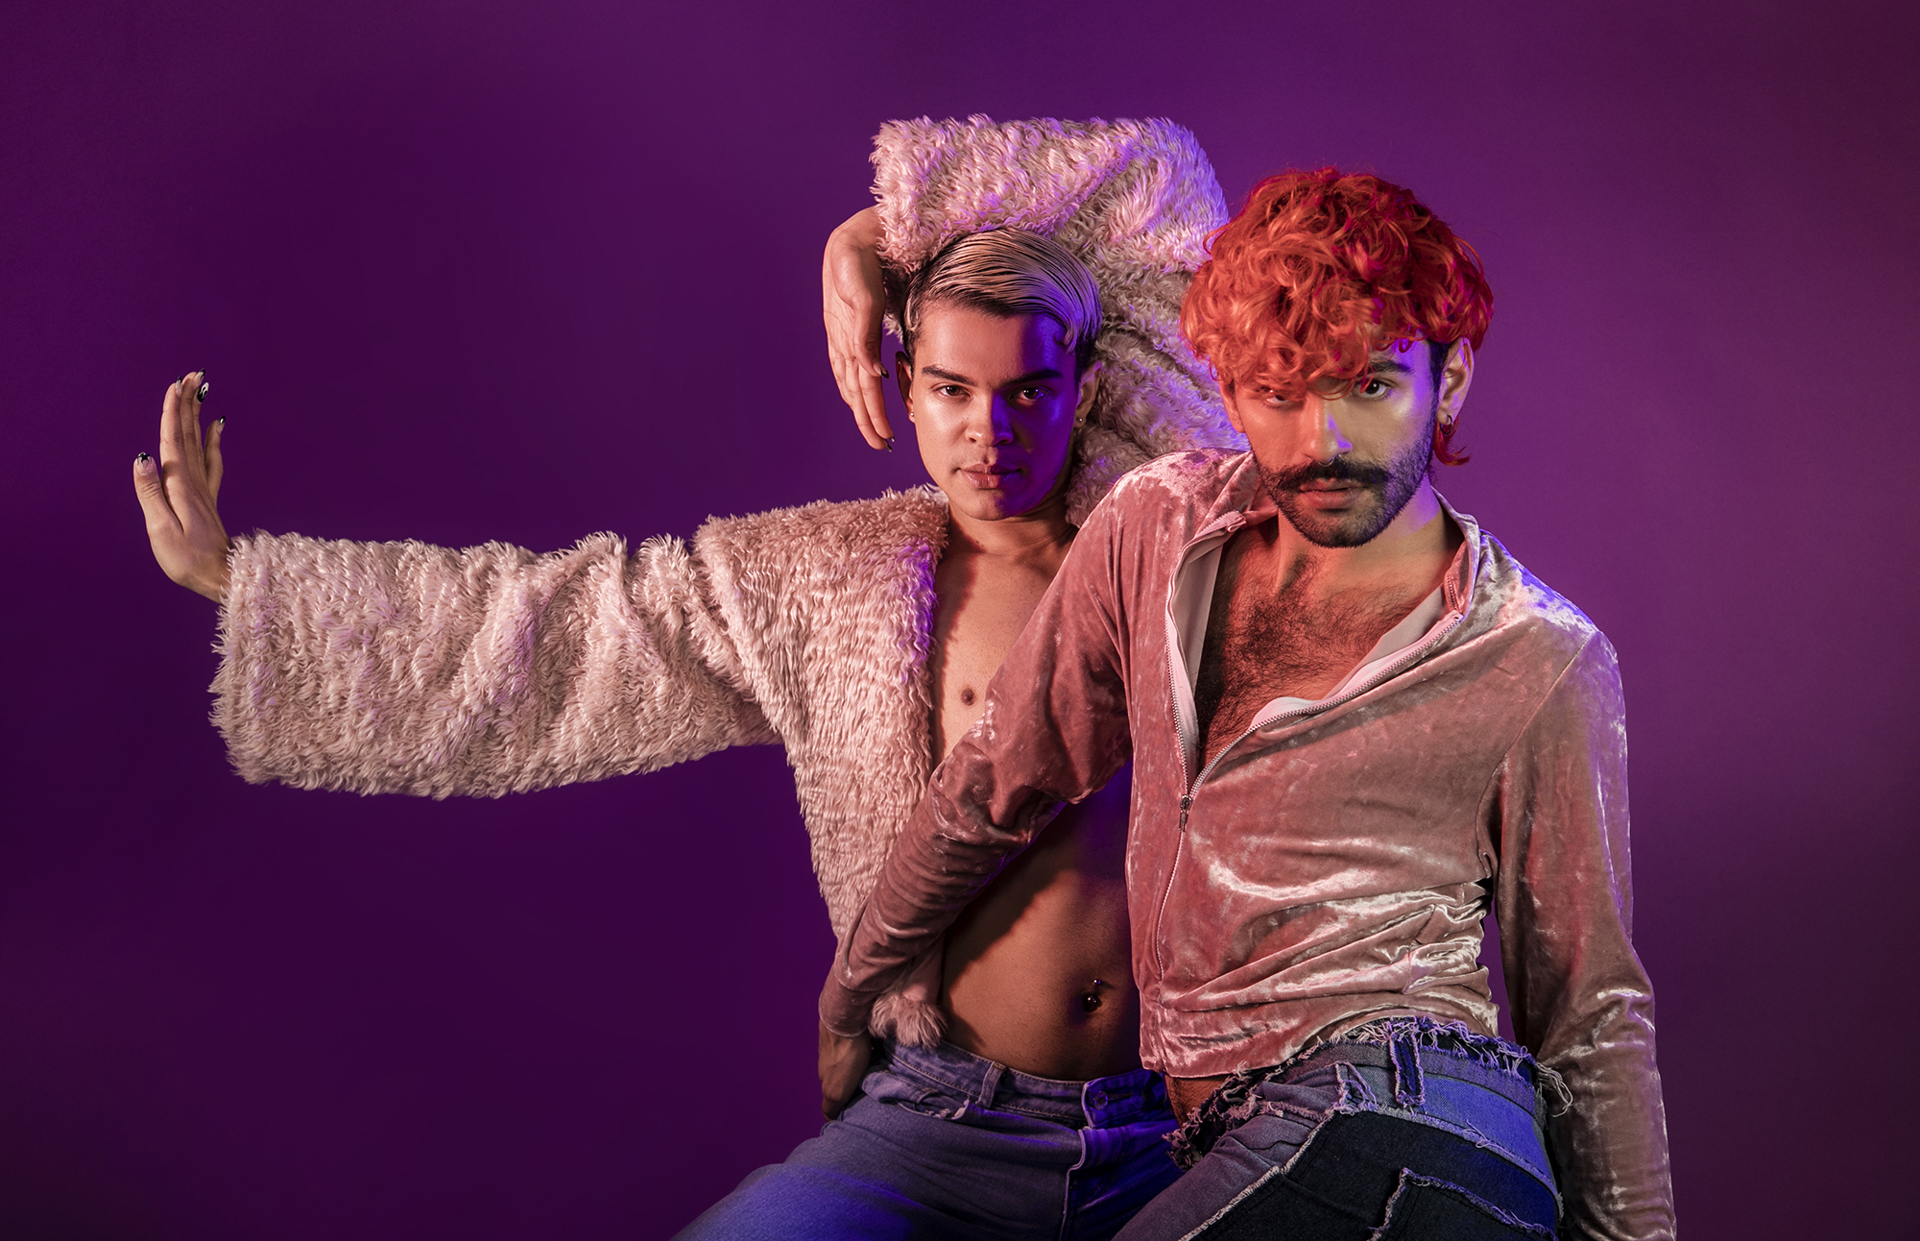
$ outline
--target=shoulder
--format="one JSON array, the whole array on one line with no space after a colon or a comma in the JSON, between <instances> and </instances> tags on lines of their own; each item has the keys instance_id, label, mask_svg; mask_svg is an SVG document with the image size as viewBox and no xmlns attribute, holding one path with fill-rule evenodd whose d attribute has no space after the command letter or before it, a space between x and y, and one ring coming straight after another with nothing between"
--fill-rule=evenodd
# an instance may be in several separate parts
<instances>
[{"instance_id":1,"label":"shoulder","mask_svg":"<svg viewBox=\"0 0 1920 1241\"><path fill-rule=\"evenodd\" d=\"M1137 467L1122 477L1092 514L1089 525L1102 520L1135 531L1149 525L1160 537L1184 539L1220 507L1230 493L1237 494L1242 473L1250 466L1250 453L1209 448L1165 454Z\"/></svg>"},{"instance_id":2,"label":"shoulder","mask_svg":"<svg viewBox=\"0 0 1920 1241\"><path fill-rule=\"evenodd\" d=\"M1217 448L1204 448L1159 456L1131 470L1118 481L1113 490L1116 502L1132 508L1163 503L1167 501L1211 500L1227 486L1249 455L1244 452Z\"/></svg>"},{"instance_id":3,"label":"shoulder","mask_svg":"<svg viewBox=\"0 0 1920 1241\"><path fill-rule=\"evenodd\" d=\"M1604 632L1576 605L1524 566L1499 540L1481 530L1480 537L1481 570L1479 576L1493 611L1494 626L1515 631L1553 657L1552 663L1563 669L1584 653L1611 663L1615 656Z\"/></svg>"}]
</instances>

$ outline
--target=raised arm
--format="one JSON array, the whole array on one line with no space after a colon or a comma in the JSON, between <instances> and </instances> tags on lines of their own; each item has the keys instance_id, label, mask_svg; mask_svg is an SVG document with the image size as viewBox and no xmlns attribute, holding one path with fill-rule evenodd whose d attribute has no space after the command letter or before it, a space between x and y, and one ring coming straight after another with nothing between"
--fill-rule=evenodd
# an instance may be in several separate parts
<instances>
[{"instance_id":1,"label":"raised arm","mask_svg":"<svg viewBox=\"0 0 1920 1241\"><path fill-rule=\"evenodd\" d=\"M1624 718L1617 662L1607 639L1596 634L1574 659L1508 756L1499 785L1500 872L1497 906L1504 969L1516 1033L1542 1064L1562 1075L1572 1095L1572 1108L1549 1121L1549 1143L1565 1200L1568 1237L1655 1240L1673 1237L1673 1212L1663 1105L1655 1058L1652 987L1631 943L1631 895Z\"/></svg>"}]
</instances>

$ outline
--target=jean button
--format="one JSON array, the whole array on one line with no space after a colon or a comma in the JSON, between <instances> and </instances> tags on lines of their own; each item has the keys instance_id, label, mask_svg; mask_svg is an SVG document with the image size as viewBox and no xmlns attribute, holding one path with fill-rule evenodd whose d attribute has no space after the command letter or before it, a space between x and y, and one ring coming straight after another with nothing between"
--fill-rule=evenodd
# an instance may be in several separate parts
<instances>
[{"instance_id":1,"label":"jean button","mask_svg":"<svg viewBox=\"0 0 1920 1241\"><path fill-rule=\"evenodd\" d=\"M1109 1102L1108 1096L1103 1092L1097 1092L1091 1096L1090 1101L1095 1108L1105 1108Z\"/></svg>"}]
</instances>

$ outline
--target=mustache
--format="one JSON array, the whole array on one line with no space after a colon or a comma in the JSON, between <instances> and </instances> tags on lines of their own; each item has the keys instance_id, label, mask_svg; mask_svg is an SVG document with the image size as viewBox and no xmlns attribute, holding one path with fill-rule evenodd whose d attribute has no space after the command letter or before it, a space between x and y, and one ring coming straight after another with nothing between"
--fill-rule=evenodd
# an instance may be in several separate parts
<instances>
[{"instance_id":1,"label":"mustache","mask_svg":"<svg viewBox=\"0 0 1920 1241\"><path fill-rule=\"evenodd\" d=\"M1370 487L1382 487L1390 480L1390 472L1382 465L1355 461L1342 457L1329 462L1313 462L1271 475L1267 481L1274 489L1293 490L1308 482L1347 482Z\"/></svg>"}]
</instances>

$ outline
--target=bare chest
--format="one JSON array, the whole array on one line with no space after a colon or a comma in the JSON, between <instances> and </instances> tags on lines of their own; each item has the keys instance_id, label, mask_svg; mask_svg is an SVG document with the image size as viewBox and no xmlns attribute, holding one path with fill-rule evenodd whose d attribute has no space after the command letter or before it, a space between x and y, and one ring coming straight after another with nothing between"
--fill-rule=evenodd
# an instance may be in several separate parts
<instances>
[{"instance_id":1,"label":"bare chest","mask_svg":"<svg viewBox=\"0 0 1920 1241\"><path fill-rule=\"evenodd\" d=\"M984 556L947 556L936 570L937 603L929 662L935 711L935 755L939 759L977 722L983 712L986 685L999 668L1051 582L1051 574L1032 566L999 562Z\"/></svg>"}]
</instances>

